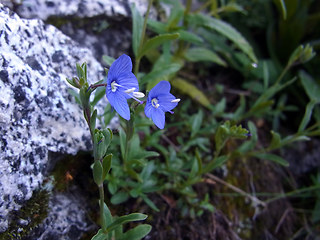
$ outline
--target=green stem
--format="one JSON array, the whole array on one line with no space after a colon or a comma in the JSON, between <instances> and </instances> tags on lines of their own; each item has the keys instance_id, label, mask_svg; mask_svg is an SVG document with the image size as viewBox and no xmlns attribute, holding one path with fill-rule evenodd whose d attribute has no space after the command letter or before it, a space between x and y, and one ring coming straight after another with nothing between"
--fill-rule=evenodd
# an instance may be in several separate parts
<instances>
[{"instance_id":1,"label":"green stem","mask_svg":"<svg viewBox=\"0 0 320 240\"><path fill-rule=\"evenodd\" d=\"M105 222L104 213L104 188L102 183L100 186L99 184L99 188L100 204L100 210L101 226L103 231L107 230L103 228L106 228L106 224L108 223Z\"/></svg>"},{"instance_id":2,"label":"green stem","mask_svg":"<svg viewBox=\"0 0 320 240\"><path fill-rule=\"evenodd\" d=\"M144 39L146 30L147 22L149 14L153 1L154 0L149 0L148 6L145 17L143 27L141 34L141 38L138 50L138 56L139 54L140 53L143 46ZM137 58L136 59L134 73L137 77L138 71L139 73L139 68L141 57Z\"/></svg>"},{"instance_id":3,"label":"green stem","mask_svg":"<svg viewBox=\"0 0 320 240\"><path fill-rule=\"evenodd\" d=\"M276 85L280 83L284 76L290 68L289 64L288 66L287 64L286 66L276 81L274 85Z\"/></svg>"}]
</instances>

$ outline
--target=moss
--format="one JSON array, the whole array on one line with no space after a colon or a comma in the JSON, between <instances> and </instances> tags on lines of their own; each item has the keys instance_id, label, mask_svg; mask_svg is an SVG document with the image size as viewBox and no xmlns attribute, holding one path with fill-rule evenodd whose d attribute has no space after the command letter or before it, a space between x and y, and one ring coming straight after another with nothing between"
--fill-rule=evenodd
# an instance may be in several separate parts
<instances>
[{"instance_id":1,"label":"moss","mask_svg":"<svg viewBox=\"0 0 320 240\"><path fill-rule=\"evenodd\" d=\"M20 210L12 213L11 218L11 222L7 231L0 234L0 240L17 240L22 239L25 237L35 228L46 218L48 213L48 209L49 193L45 190L44 190L34 192L32 197L22 206Z\"/></svg>"}]
</instances>

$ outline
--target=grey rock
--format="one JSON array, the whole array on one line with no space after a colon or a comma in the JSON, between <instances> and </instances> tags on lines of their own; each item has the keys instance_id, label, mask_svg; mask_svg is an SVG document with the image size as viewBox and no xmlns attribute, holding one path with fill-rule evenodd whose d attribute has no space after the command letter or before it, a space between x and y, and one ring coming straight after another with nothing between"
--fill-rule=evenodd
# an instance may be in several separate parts
<instances>
[{"instance_id":1,"label":"grey rock","mask_svg":"<svg viewBox=\"0 0 320 240\"><path fill-rule=\"evenodd\" d=\"M83 233L90 231L96 230L97 226L89 219L86 207L86 203L84 199L80 194L80 196L75 193L56 193L51 196L48 204L49 212L47 218L26 237L25 240L29 240L36 239L41 240L52 239L75 240L81 239Z\"/></svg>"},{"instance_id":2,"label":"grey rock","mask_svg":"<svg viewBox=\"0 0 320 240\"><path fill-rule=\"evenodd\" d=\"M144 15L147 9L148 4L148 0L67 0L24 0L21 4L17 4L14 9L22 18L32 18L41 19L50 24L57 26L62 32L70 37L81 45L90 49L96 58L103 64L102 56L106 55L114 57L118 57L123 53L129 53L131 49L131 13L130 6L134 3L141 14ZM156 11L153 7L150 12L149 17L156 18Z\"/></svg>"},{"instance_id":3,"label":"grey rock","mask_svg":"<svg viewBox=\"0 0 320 240\"><path fill-rule=\"evenodd\" d=\"M38 18L46 21L49 17L56 16L62 17L69 16L75 16L79 18L90 18L103 15L106 16L112 16L114 19L118 17L124 17L131 16L130 6L134 3L142 14L146 12L148 3L148 0L66 0L24 0L17 8L17 13L25 18Z\"/></svg>"},{"instance_id":4,"label":"grey rock","mask_svg":"<svg viewBox=\"0 0 320 240\"><path fill-rule=\"evenodd\" d=\"M0 232L6 231L8 225L10 212L17 210L32 196L33 191L42 185L48 164L48 153L52 152L56 153L75 154L80 150L87 150L91 148L89 133L80 108L75 102L68 92L69 86L64 79L76 76L75 63L87 62L89 79L93 82L100 80L103 75L103 68L88 49L82 48L74 41L52 26L46 25L40 20L28 20L22 19L7 8L0 4L0 87L1 91L0 98L0 183Z\"/></svg>"}]
</instances>

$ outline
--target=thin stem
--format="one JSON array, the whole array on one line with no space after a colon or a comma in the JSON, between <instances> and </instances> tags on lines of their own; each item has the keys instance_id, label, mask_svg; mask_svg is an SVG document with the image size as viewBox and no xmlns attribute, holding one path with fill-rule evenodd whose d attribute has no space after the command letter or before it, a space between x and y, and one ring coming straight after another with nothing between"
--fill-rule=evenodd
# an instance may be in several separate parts
<instances>
[{"instance_id":1,"label":"thin stem","mask_svg":"<svg viewBox=\"0 0 320 240\"><path fill-rule=\"evenodd\" d=\"M280 83L282 79L289 69L290 67L291 66L287 65L286 66L276 81L274 85L276 85Z\"/></svg>"},{"instance_id":2,"label":"thin stem","mask_svg":"<svg viewBox=\"0 0 320 240\"><path fill-rule=\"evenodd\" d=\"M222 184L236 192L248 198L253 202L264 207L266 207L266 203L258 199L257 197L253 196L238 188L233 185L230 184L215 176L209 173L207 173L206 176L207 176L211 179Z\"/></svg>"},{"instance_id":3,"label":"thin stem","mask_svg":"<svg viewBox=\"0 0 320 240\"><path fill-rule=\"evenodd\" d=\"M107 227L106 226L106 224L104 216L104 188L102 183L100 186L99 184L99 188L100 204L100 211L101 225L103 230L107 230L103 228Z\"/></svg>"},{"instance_id":4,"label":"thin stem","mask_svg":"<svg viewBox=\"0 0 320 240\"><path fill-rule=\"evenodd\" d=\"M148 6L145 17L143 27L142 29L140 42L138 50L138 54L140 53L143 46L144 39L146 30L147 22L149 14L153 1L154 0L149 0ZM137 77L138 71L139 73L139 68L141 57L137 58L136 59L134 73Z\"/></svg>"}]
</instances>

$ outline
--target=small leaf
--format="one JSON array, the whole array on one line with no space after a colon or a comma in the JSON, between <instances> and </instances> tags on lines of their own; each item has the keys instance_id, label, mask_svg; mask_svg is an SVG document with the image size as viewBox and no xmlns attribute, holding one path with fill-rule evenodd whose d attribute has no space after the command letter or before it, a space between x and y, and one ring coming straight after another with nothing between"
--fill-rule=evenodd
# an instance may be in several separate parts
<instances>
[{"instance_id":1,"label":"small leaf","mask_svg":"<svg viewBox=\"0 0 320 240\"><path fill-rule=\"evenodd\" d=\"M195 48L189 48L185 54L186 59L192 62L204 61L208 61L216 63L225 67L227 66L226 62L223 60L214 52L205 48L197 47L193 47Z\"/></svg>"},{"instance_id":2,"label":"small leaf","mask_svg":"<svg viewBox=\"0 0 320 240\"><path fill-rule=\"evenodd\" d=\"M271 130L272 137L271 142L268 148L269 149L271 150L281 147L281 137L279 133L272 131Z\"/></svg>"},{"instance_id":3,"label":"small leaf","mask_svg":"<svg viewBox=\"0 0 320 240\"><path fill-rule=\"evenodd\" d=\"M248 127L251 135L250 140L243 143L237 150L242 153L246 152L253 149L255 147L258 140L257 129L253 122L251 121L248 122Z\"/></svg>"},{"instance_id":4,"label":"small leaf","mask_svg":"<svg viewBox=\"0 0 320 240\"><path fill-rule=\"evenodd\" d=\"M73 96L78 104L81 105L81 102L80 98L79 93L77 93L74 89L68 88L68 93Z\"/></svg>"},{"instance_id":5,"label":"small leaf","mask_svg":"<svg viewBox=\"0 0 320 240\"><path fill-rule=\"evenodd\" d=\"M115 58L105 55L103 55L102 58L105 63L109 66L111 66L114 61L115 61Z\"/></svg>"},{"instance_id":6,"label":"small leaf","mask_svg":"<svg viewBox=\"0 0 320 240\"><path fill-rule=\"evenodd\" d=\"M222 156L220 156L214 160L213 160L204 167L203 172L203 173L207 173L210 172L215 169L222 166L228 159L228 156L224 155Z\"/></svg>"},{"instance_id":7,"label":"small leaf","mask_svg":"<svg viewBox=\"0 0 320 240\"><path fill-rule=\"evenodd\" d=\"M199 110L197 114L193 115L191 119L191 138L193 138L200 129L201 125L202 125L203 117L203 111L201 110Z\"/></svg>"},{"instance_id":8,"label":"small leaf","mask_svg":"<svg viewBox=\"0 0 320 240\"><path fill-rule=\"evenodd\" d=\"M166 24L165 24L161 22L149 19L148 18L147 24L149 29L150 29L155 32L159 34L162 34L166 32Z\"/></svg>"},{"instance_id":9,"label":"small leaf","mask_svg":"<svg viewBox=\"0 0 320 240\"><path fill-rule=\"evenodd\" d=\"M287 16L287 11L286 7L285 2L284 0L276 0L277 3L278 1L278 6L279 4L281 9L282 15L284 20L286 20Z\"/></svg>"},{"instance_id":10,"label":"small leaf","mask_svg":"<svg viewBox=\"0 0 320 240\"><path fill-rule=\"evenodd\" d=\"M103 169L100 161L96 160L94 163L93 168L93 175L95 183L99 186L103 181L102 177Z\"/></svg>"},{"instance_id":11,"label":"small leaf","mask_svg":"<svg viewBox=\"0 0 320 240\"><path fill-rule=\"evenodd\" d=\"M107 174L108 174L111 168L112 160L112 156L113 156L112 154L108 154L108 155L104 157L102 164L103 168L103 177L101 178L105 179Z\"/></svg>"},{"instance_id":12,"label":"small leaf","mask_svg":"<svg viewBox=\"0 0 320 240\"><path fill-rule=\"evenodd\" d=\"M106 229L108 225L109 225L113 222L113 218L109 209L105 203L104 204L104 214L103 218L104 216L104 221L106 224L106 226L104 228Z\"/></svg>"},{"instance_id":13,"label":"small leaf","mask_svg":"<svg viewBox=\"0 0 320 240\"><path fill-rule=\"evenodd\" d=\"M132 45L133 51L136 57L138 54L138 52L141 41L143 41L143 39L141 39L143 26L144 19L143 18L140 14L135 5L136 4L132 4L131 6L132 20Z\"/></svg>"},{"instance_id":14,"label":"small leaf","mask_svg":"<svg viewBox=\"0 0 320 240\"><path fill-rule=\"evenodd\" d=\"M169 75L174 74L180 70L182 66L180 64L174 63L173 63L166 65L161 65L163 66L159 69L152 70L151 72L145 75L144 76L141 80L140 83L142 84L147 83L147 90L151 90L156 84L162 80L166 79Z\"/></svg>"},{"instance_id":15,"label":"small leaf","mask_svg":"<svg viewBox=\"0 0 320 240\"><path fill-rule=\"evenodd\" d=\"M183 93L188 95L193 99L201 104L206 107L210 107L210 103L208 99L204 94L204 93L197 88L197 87L183 79L179 78L176 78L171 82L174 88L178 89L179 90Z\"/></svg>"},{"instance_id":16,"label":"small leaf","mask_svg":"<svg viewBox=\"0 0 320 240\"><path fill-rule=\"evenodd\" d=\"M136 228L131 229L124 233L120 239L118 240L139 240L146 236L151 230L153 228L150 225L146 224L142 224L135 227Z\"/></svg>"},{"instance_id":17,"label":"small leaf","mask_svg":"<svg viewBox=\"0 0 320 240\"><path fill-rule=\"evenodd\" d=\"M122 216L116 219L109 225L108 224L107 230L108 232L114 230L117 226L122 225L128 222L137 221L145 220L147 217L147 215L139 213L130 213L132 214Z\"/></svg>"},{"instance_id":18,"label":"small leaf","mask_svg":"<svg viewBox=\"0 0 320 240\"><path fill-rule=\"evenodd\" d=\"M254 154L254 156L264 160L269 160L279 164L283 166L289 166L289 164L286 160L279 156L273 154L267 153L256 153L258 154Z\"/></svg>"},{"instance_id":19,"label":"small leaf","mask_svg":"<svg viewBox=\"0 0 320 240\"><path fill-rule=\"evenodd\" d=\"M103 229L99 229L98 233L96 235L95 234L91 240L107 240L108 236L108 234L106 234L101 230Z\"/></svg>"},{"instance_id":20,"label":"small leaf","mask_svg":"<svg viewBox=\"0 0 320 240\"><path fill-rule=\"evenodd\" d=\"M90 121L90 127L92 131L94 131L96 124L97 112L96 108L91 116Z\"/></svg>"},{"instance_id":21,"label":"small leaf","mask_svg":"<svg viewBox=\"0 0 320 240\"><path fill-rule=\"evenodd\" d=\"M112 204L116 205L124 202L127 201L127 200L129 197L128 193L120 191L118 192L112 196L110 201L111 201Z\"/></svg>"},{"instance_id":22,"label":"small leaf","mask_svg":"<svg viewBox=\"0 0 320 240\"><path fill-rule=\"evenodd\" d=\"M166 42L179 38L179 34L175 33L173 34L162 34L152 38L146 41L146 42L143 46L137 57L139 59L143 57L146 53L152 49L157 47L161 45Z\"/></svg>"},{"instance_id":23,"label":"small leaf","mask_svg":"<svg viewBox=\"0 0 320 240\"><path fill-rule=\"evenodd\" d=\"M106 88L104 87L99 87L95 92L94 98L91 102L91 106L95 107L94 106L106 95Z\"/></svg>"},{"instance_id":24,"label":"small leaf","mask_svg":"<svg viewBox=\"0 0 320 240\"><path fill-rule=\"evenodd\" d=\"M307 105L306 107L304 116L301 122L299 127L298 132L302 132L307 126L311 119L313 110L315 105L316 105L316 102L313 100L311 100Z\"/></svg>"},{"instance_id":25,"label":"small leaf","mask_svg":"<svg viewBox=\"0 0 320 240\"><path fill-rule=\"evenodd\" d=\"M146 204L155 211L158 212L161 210L152 202L153 201L149 199L146 195L142 195L142 197Z\"/></svg>"},{"instance_id":26,"label":"small leaf","mask_svg":"<svg viewBox=\"0 0 320 240\"><path fill-rule=\"evenodd\" d=\"M320 101L320 84L316 82L313 78L304 71L300 71L299 74L299 76L301 80L301 82L310 100L316 101L318 104Z\"/></svg>"},{"instance_id":27,"label":"small leaf","mask_svg":"<svg viewBox=\"0 0 320 240\"><path fill-rule=\"evenodd\" d=\"M203 43L203 39L201 38L197 35L193 33L183 30L179 30L175 32L178 33L180 35L179 39L192 43L199 44Z\"/></svg>"},{"instance_id":28,"label":"small leaf","mask_svg":"<svg viewBox=\"0 0 320 240\"><path fill-rule=\"evenodd\" d=\"M250 59L254 62L257 63L257 59L251 46L247 41L234 27L227 23L221 20L204 15L199 13L199 14L190 15L191 20L201 26L204 26L211 29L216 31L223 35L233 42L234 42L236 46L240 48L243 52L247 54Z\"/></svg>"}]
</instances>

